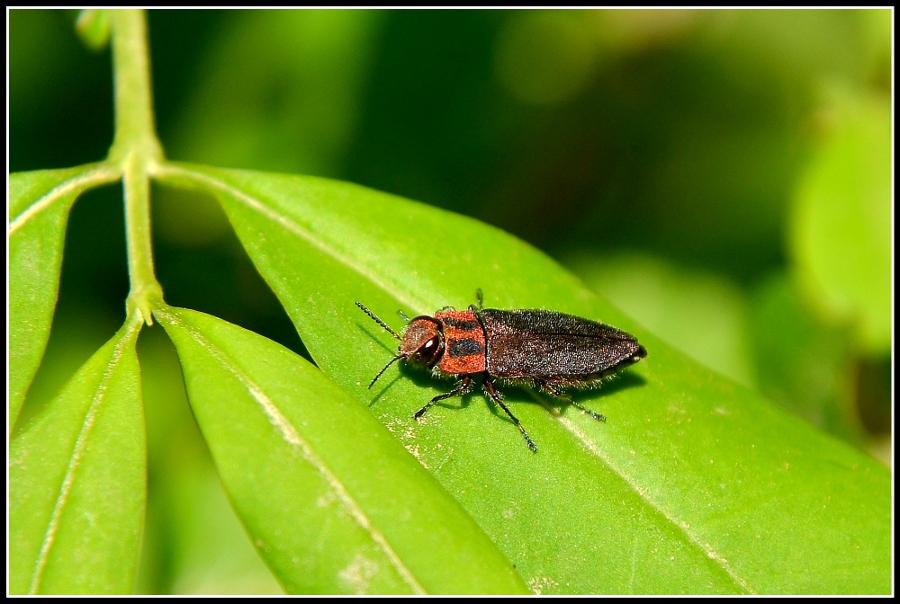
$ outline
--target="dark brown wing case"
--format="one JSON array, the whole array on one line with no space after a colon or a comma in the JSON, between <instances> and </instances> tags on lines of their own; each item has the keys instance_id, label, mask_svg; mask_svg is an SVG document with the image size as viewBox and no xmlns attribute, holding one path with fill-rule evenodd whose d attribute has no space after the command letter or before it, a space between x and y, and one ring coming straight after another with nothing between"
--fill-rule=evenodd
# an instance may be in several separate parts
<instances>
[{"instance_id":1,"label":"dark brown wing case","mask_svg":"<svg viewBox=\"0 0 900 604\"><path fill-rule=\"evenodd\" d=\"M485 327L487 346L486 354L487 372L496 377L510 379L524 379L566 382L573 379L586 379L634 362L647 355L634 336L611 326L574 316L547 310L515 310L509 311L486 309L475 313Z\"/></svg>"}]
</instances>

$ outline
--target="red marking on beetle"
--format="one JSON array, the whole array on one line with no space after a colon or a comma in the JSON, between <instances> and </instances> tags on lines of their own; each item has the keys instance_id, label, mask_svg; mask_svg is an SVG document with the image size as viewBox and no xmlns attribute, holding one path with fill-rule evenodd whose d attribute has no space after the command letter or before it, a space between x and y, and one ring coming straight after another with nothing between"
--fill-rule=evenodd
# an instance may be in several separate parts
<instances>
[{"instance_id":1,"label":"red marking on beetle","mask_svg":"<svg viewBox=\"0 0 900 604\"><path fill-rule=\"evenodd\" d=\"M486 371L485 333L483 327L472 310L467 311L447 311L437 312L434 317L440 324L442 328L445 345L444 353L437 364L437 368L445 374L460 375L480 373Z\"/></svg>"},{"instance_id":2,"label":"red marking on beetle","mask_svg":"<svg viewBox=\"0 0 900 604\"><path fill-rule=\"evenodd\" d=\"M361 303L355 302L369 316L401 342L398 352L369 384L369 389L393 363L399 360L430 368L437 377L457 377L461 382L450 392L436 396L413 415L419 419L435 402L468 392L474 376L481 375L483 390L514 422L533 451L538 450L521 423L504 403L493 383L493 378L535 386L555 397L563 398L598 421L606 421L604 416L588 409L563 394L559 388L590 386L647 357L647 352L634 336L609 325L555 311L523 309L515 310L484 309L480 289L477 293L479 305L462 312L447 307L430 316L420 316L411 320L401 336Z\"/></svg>"}]
</instances>

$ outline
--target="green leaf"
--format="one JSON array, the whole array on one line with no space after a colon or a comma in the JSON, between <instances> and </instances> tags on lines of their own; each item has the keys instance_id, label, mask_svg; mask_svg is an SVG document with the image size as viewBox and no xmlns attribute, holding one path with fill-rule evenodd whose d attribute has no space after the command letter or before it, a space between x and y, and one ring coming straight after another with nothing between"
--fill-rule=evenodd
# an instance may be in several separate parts
<instances>
[{"instance_id":1,"label":"green leaf","mask_svg":"<svg viewBox=\"0 0 900 604\"><path fill-rule=\"evenodd\" d=\"M153 485L148 493L147 517L135 590L135 594L284 594L284 590L257 551L231 505L191 410L184 387L184 377L175 348L162 327L142 331L138 349L142 373L144 403L148 432L148 471Z\"/></svg>"},{"instance_id":2,"label":"green leaf","mask_svg":"<svg viewBox=\"0 0 900 604\"><path fill-rule=\"evenodd\" d=\"M298 355L271 341L208 315L172 307L154 313L174 342L182 363L190 403L233 504L258 549L289 593L525 593L525 587L510 565L476 525L364 408Z\"/></svg>"},{"instance_id":3,"label":"green leaf","mask_svg":"<svg viewBox=\"0 0 900 604\"><path fill-rule=\"evenodd\" d=\"M610 305L594 296L549 258L511 236L473 220L354 185L317 178L168 165L159 174L163 181L216 193L251 258L284 305L317 364L377 415L469 512L518 569L534 592L553 593L885 593L891 590L891 531L890 474L883 466L771 405L757 394L711 372L644 331ZM450 386L404 366L390 368L371 391L365 387L393 353L396 342L353 305L359 300L396 327L393 310L429 314L446 305L467 306L481 286L488 306L500 308L544 307L608 322L637 334L650 356L613 384L578 396L579 401L610 418L604 425L573 409L553 403L535 404L535 396L517 388L504 388L511 406L540 449L533 455L506 416L476 395L439 403L418 423L410 416L428 400Z\"/></svg>"},{"instance_id":4,"label":"green leaf","mask_svg":"<svg viewBox=\"0 0 900 604\"><path fill-rule=\"evenodd\" d=\"M104 165L88 165L62 170L48 170L11 174L9 185L10 202L8 235L9 257L9 427L13 427L28 389L40 364L49 335L57 296L67 217L72 204L79 194L86 189L116 179L117 173Z\"/></svg>"},{"instance_id":5,"label":"green leaf","mask_svg":"<svg viewBox=\"0 0 900 604\"><path fill-rule=\"evenodd\" d=\"M798 187L791 219L791 251L796 261L797 276L807 295L824 315L853 323L858 340L869 352L886 353L891 347L891 237L892 187L891 104L887 97L858 98L848 93L833 91L831 103L832 131L817 151Z\"/></svg>"},{"instance_id":6,"label":"green leaf","mask_svg":"<svg viewBox=\"0 0 900 604\"><path fill-rule=\"evenodd\" d=\"M146 442L141 400L140 373L134 345L141 323L129 322L84 364L52 402L14 437L10 445L9 479L10 499L9 524L10 531L9 562L10 593L85 594L130 593L135 576L146 498Z\"/></svg>"}]
</instances>

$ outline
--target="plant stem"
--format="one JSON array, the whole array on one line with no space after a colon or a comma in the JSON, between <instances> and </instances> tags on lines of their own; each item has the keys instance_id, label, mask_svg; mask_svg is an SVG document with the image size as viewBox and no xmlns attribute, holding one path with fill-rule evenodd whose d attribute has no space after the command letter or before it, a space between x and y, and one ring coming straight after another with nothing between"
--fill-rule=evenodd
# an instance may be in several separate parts
<instances>
[{"instance_id":1,"label":"plant stem","mask_svg":"<svg viewBox=\"0 0 900 604\"><path fill-rule=\"evenodd\" d=\"M163 159L163 152L155 131L147 38L146 16L143 10L110 10L115 90L116 129L114 141L107 160L120 166L124 173L124 191L128 263L131 287L126 305L129 315L137 311L148 324L152 324L152 311L162 300L162 289L155 276L150 224L149 189L149 174Z\"/></svg>"},{"instance_id":2,"label":"plant stem","mask_svg":"<svg viewBox=\"0 0 900 604\"><path fill-rule=\"evenodd\" d=\"M115 139L108 158L113 161L122 161L127 154L136 152L152 160L161 161L163 154L155 130L147 38L146 17L144 10L110 10L114 71L116 126Z\"/></svg>"}]
</instances>

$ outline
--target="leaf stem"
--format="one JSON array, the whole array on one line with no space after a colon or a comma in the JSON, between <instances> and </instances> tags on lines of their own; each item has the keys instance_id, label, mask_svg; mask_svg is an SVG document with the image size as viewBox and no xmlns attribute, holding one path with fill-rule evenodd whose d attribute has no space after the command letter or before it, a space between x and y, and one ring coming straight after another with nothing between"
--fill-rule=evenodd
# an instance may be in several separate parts
<instances>
[{"instance_id":1,"label":"leaf stem","mask_svg":"<svg viewBox=\"0 0 900 604\"><path fill-rule=\"evenodd\" d=\"M152 310L162 302L162 289L155 276L150 224L149 189L149 175L163 160L163 151L155 130L147 37L146 14L141 10L110 10L114 72L116 127L115 137L107 159L123 169L128 263L131 287L126 305L129 316L138 311L146 324L152 324Z\"/></svg>"},{"instance_id":2,"label":"leaf stem","mask_svg":"<svg viewBox=\"0 0 900 604\"><path fill-rule=\"evenodd\" d=\"M137 310L148 325L152 325L152 311L162 303L162 288L155 276L151 240L148 167L137 154L129 154L124 167L125 211L129 273L131 286L126 305L129 316Z\"/></svg>"}]
</instances>

